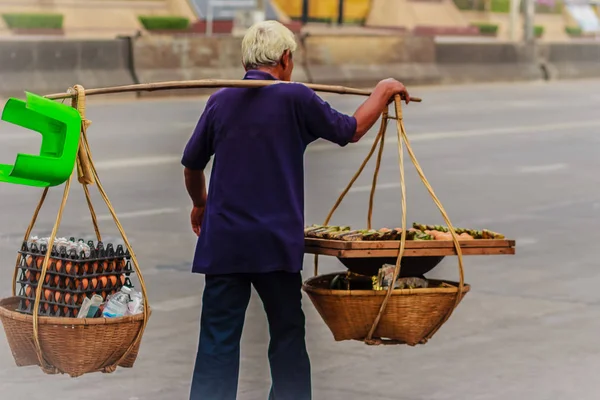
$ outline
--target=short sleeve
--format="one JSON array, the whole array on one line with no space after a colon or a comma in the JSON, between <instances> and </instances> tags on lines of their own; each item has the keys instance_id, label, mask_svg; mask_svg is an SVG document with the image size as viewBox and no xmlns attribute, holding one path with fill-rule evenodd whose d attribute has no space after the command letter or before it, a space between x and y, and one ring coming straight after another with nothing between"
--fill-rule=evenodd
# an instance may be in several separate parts
<instances>
[{"instance_id":1,"label":"short sleeve","mask_svg":"<svg viewBox=\"0 0 600 400\"><path fill-rule=\"evenodd\" d=\"M214 153L214 138L213 123L214 103L210 98L184 150L181 163L187 168L194 170L203 170L206 166Z\"/></svg>"},{"instance_id":2,"label":"short sleeve","mask_svg":"<svg viewBox=\"0 0 600 400\"><path fill-rule=\"evenodd\" d=\"M357 127L357 122L355 118L344 114L334 109L311 89L307 88L309 92L305 96L302 107L304 112L302 116L305 125L308 131L311 141L318 139L324 139L342 146L347 145L352 139L355 134Z\"/></svg>"}]
</instances>

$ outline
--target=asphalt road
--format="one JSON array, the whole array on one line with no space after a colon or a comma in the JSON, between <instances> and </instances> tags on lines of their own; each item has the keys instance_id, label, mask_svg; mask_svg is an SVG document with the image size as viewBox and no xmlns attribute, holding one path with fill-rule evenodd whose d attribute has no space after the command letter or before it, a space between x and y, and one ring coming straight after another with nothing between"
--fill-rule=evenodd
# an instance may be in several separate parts
<instances>
[{"instance_id":1,"label":"asphalt road","mask_svg":"<svg viewBox=\"0 0 600 400\"><path fill-rule=\"evenodd\" d=\"M600 362L600 302L598 258L600 203L600 81L414 89L425 101L405 108L406 127L423 170L456 226L493 229L517 240L517 256L466 257L466 280L473 288L451 318L428 344L412 348L401 346L370 347L358 342L335 342L309 300L305 298L308 343L312 361L315 400L332 400L373 398L403 400L544 400L565 398L595 400L600 396L600 384L596 377ZM186 399L196 348L203 278L189 273L195 239L188 224L189 202L183 184L179 155L205 103L200 99L89 104L91 145L104 185L142 263L154 310L136 367L110 375L94 374L77 379L44 375L37 367L17 368L4 338L0 336L0 398L9 400ZM328 143L314 143L306 154L306 223L320 223L367 153L374 134L344 149ZM240 400L266 400L270 380L267 359L268 331L261 304L253 294L244 333L239 394ZM4 263L0 296L8 296L15 254L41 191L37 189L0 184L0 256ZM374 226L399 226L401 218L399 176L393 126L391 123L376 199ZM373 161L337 212L333 222L365 227ZM444 223L407 158L408 222ZM89 237L92 231L81 189L75 185L59 235ZM5 123L0 124L0 162L12 163L18 151L35 151L39 139ZM50 232L62 190L54 189L42 213L35 234L44 235ZM116 240L116 232L98 195L94 197L107 240ZM327 96L334 106L350 114L360 102L360 98ZM455 258L447 258L431 277L457 278ZM343 270L336 259L322 259L322 272ZM312 257L306 256L304 277L312 275Z\"/></svg>"}]
</instances>

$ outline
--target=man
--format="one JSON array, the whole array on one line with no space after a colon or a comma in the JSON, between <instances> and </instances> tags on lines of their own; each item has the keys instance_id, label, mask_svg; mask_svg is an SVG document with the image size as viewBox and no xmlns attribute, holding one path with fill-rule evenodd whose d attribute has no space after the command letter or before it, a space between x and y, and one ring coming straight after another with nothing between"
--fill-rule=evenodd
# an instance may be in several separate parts
<instances>
[{"instance_id":1,"label":"man","mask_svg":"<svg viewBox=\"0 0 600 400\"><path fill-rule=\"evenodd\" d=\"M190 399L230 400L236 398L239 372L240 344L246 310L253 285L262 300L269 324L270 342L268 353L272 379L270 400L311 400L311 380L310 363L305 344L305 318L301 305L301 272L304 253L304 184L303 157L307 145L320 138L342 145L360 140L375 123L394 95L400 93L407 103L410 97L402 83L390 79L379 83L372 94L351 117L333 109L310 89L299 83L282 83L260 88L226 88L212 95L185 149L182 160L187 190L192 200L191 225L198 238L192 272L205 274L199 345L193 378ZM290 81L293 68L293 53L297 46L293 34L277 21L260 22L250 28L242 42L243 63L248 80ZM210 191L207 195L204 169L214 154Z\"/></svg>"}]
</instances>

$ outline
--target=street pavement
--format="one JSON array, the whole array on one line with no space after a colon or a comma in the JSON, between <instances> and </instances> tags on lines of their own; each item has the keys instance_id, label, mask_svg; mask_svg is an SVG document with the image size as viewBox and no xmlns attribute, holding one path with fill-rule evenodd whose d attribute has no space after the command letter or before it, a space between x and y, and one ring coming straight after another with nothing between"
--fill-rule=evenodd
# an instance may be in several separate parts
<instances>
[{"instance_id":1,"label":"street pavement","mask_svg":"<svg viewBox=\"0 0 600 400\"><path fill-rule=\"evenodd\" d=\"M465 257L465 279L473 288L441 331L424 347L393 346L371 347L359 342L336 342L305 295L308 346L312 361L314 398L320 400L364 399L425 400L545 400L558 399L597 400L600 396L600 385L595 372L600 366L600 302L598 258L600 207L600 81L411 88L413 95L423 97L423 103L404 107L405 124L419 163L455 226L495 230L517 240L516 256ZM0 398L10 400L186 399L196 351L203 277L189 273L195 239L188 222L190 205L183 183L179 157L205 102L199 98L182 98L146 101L91 102L88 108L89 136L101 179L141 262L154 311L135 367L110 374L91 374L78 379L44 375L38 367L16 368L4 336L0 333ZM326 142L313 143L306 154L306 224L321 223L368 151L374 137L374 131L357 144L342 148ZM270 382L267 355L268 331L261 303L253 293L244 330L239 391L239 400L266 400ZM0 297L9 296L14 256L41 193L39 189L0 184L0 259L4 260ZM375 202L374 227L395 227L401 224L399 172L394 123L390 123ZM408 221L443 225L443 220L406 156ZM374 159L334 216L333 223L365 227ZM59 236L92 237L93 232L81 189L74 185ZM0 126L0 163L12 163L17 152L34 152L40 139L3 122ZM62 190L53 188L33 234L48 235L52 227ZM102 201L93 188L95 205L107 241L119 242L117 232ZM429 277L457 279L457 258L449 256ZM326 95L326 99L343 112L352 113L363 98ZM321 272L344 270L336 259L320 258ZM305 257L305 279L313 275L312 256Z\"/></svg>"}]
</instances>

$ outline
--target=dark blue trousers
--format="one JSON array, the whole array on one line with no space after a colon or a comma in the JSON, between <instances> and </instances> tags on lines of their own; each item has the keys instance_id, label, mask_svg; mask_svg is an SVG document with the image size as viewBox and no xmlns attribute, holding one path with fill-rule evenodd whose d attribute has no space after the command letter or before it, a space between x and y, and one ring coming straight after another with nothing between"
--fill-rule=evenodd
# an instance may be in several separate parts
<instances>
[{"instance_id":1,"label":"dark blue trousers","mask_svg":"<svg viewBox=\"0 0 600 400\"><path fill-rule=\"evenodd\" d=\"M301 305L301 292L302 278L300 273L273 272L271 273L215 275L207 275L203 298L199 344L191 390L190 400L235 400L237 395L240 358L240 342L247 308L253 285L262 300L269 324L270 342L268 352L272 381L269 400L311 400L311 369L305 343L305 318Z\"/></svg>"}]
</instances>

